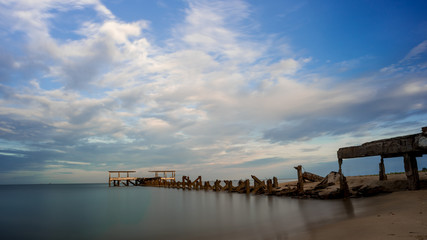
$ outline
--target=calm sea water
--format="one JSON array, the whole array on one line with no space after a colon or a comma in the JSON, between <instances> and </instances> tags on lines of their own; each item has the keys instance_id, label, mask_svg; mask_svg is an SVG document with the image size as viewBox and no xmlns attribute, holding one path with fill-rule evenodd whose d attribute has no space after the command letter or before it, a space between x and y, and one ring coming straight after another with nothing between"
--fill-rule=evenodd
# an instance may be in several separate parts
<instances>
[{"instance_id":1,"label":"calm sea water","mask_svg":"<svg viewBox=\"0 0 427 240\"><path fill-rule=\"evenodd\" d=\"M306 231L321 224L351 218L360 210L356 200L338 200L330 201L293 199L284 197L250 195L233 193L194 191L148 187L110 187L106 184L54 184L50 185L0 185L0 231L3 239L196 239L286 239L297 232Z\"/></svg>"}]
</instances>

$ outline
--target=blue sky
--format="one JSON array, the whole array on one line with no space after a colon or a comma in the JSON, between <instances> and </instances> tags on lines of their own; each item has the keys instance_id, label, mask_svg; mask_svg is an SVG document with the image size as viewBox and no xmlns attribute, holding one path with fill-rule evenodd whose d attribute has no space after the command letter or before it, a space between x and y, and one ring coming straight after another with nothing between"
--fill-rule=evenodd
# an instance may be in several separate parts
<instances>
[{"instance_id":1,"label":"blue sky","mask_svg":"<svg viewBox=\"0 0 427 240\"><path fill-rule=\"evenodd\" d=\"M242 179L254 174L260 177L295 177L294 165L302 164L307 171L324 174L337 169L336 152L340 147L360 144L371 140L420 132L427 122L427 3L423 1L134 1L60 0L18 1L0 0L0 184L25 183L105 182L108 170L137 170L139 176L148 176L148 170L175 169L179 175L202 176L206 179ZM344 174L371 174L377 171L379 158L369 158L364 160L345 160ZM403 171L401 159L386 160L387 171ZM418 164L421 169L427 165L424 157Z\"/></svg>"}]
</instances>

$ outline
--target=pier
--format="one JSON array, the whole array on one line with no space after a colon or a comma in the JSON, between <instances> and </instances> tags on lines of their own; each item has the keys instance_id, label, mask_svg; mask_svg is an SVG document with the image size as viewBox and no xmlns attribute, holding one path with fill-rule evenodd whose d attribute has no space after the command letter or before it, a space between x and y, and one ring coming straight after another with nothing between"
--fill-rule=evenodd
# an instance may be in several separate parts
<instances>
[{"instance_id":1,"label":"pier","mask_svg":"<svg viewBox=\"0 0 427 240\"><path fill-rule=\"evenodd\" d=\"M159 177L149 178L142 178L137 180L137 185L144 186L160 187L187 190L202 190L209 191L209 190L218 192L220 191L231 192L261 194L273 195L273 194L277 195L281 194L278 192L283 192L283 189L279 189L278 184L278 179L275 177L266 181L264 180L262 181L252 174L253 184L252 186L249 179L243 180L238 180L237 186L233 186L233 180L218 180L210 182L211 181L202 181L202 177L198 176L195 180L192 181L189 176L183 176L181 181L169 180L163 180ZM287 189L293 192L296 188Z\"/></svg>"},{"instance_id":2,"label":"pier","mask_svg":"<svg viewBox=\"0 0 427 240\"><path fill-rule=\"evenodd\" d=\"M109 171L109 179L108 183L110 188L112 183L114 187L115 186L120 186L120 184L125 185L123 186L128 186L131 184L135 186L136 184L137 177L130 177L130 173L134 173L137 171ZM126 174L126 177L122 177L121 174ZM112 174L117 174L116 176L112 176Z\"/></svg>"},{"instance_id":3,"label":"pier","mask_svg":"<svg viewBox=\"0 0 427 240\"><path fill-rule=\"evenodd\" d=\"M252 180L247 179L238 181L228 180L202 181L201 175L192 181L189 176L183 176L181 181L176 180L176 170L153 170L148 172L154 173L154 177L130 177L129 174L136 171L109 171L109 186L128 186L132 185L170 188L186 190L196 190L233 192L251 194L261 194L283 196L291 196L315 198L327 199L348 197L353 196L369 196L378 193L388 191L382 186L368 186L360 185L354 186L350 189L346 178L342 172L342 167L343 159L376 156L382 157L379 164L379 180L384 181L388 179L385 170L384 158L403 157L406 178L407 178L407 189L412 190L420 189L421 186L417 163L417 158L427 153L427 127L423 127L421 133L373 141L365 143L359 146L355 146L340 148L337 152L339 168L338 172L331 171L325 178L309 172L303 172L301 165L296 166L298 180L293 184L282 184L279 186L277 178L262 180L253 175L251 176ZM118 175L112 177L112 173ZM309 186L305 187L307 181Z\"/></svg>"},{"instance_id":4,"label":"pier","mask_svg":"<svg viewBox=\"0 0 427 240\"><path fill-rule=\"evenodd\" d=\"M251 185L249 179L238 181L237 186L233 186L233 180L217 180L212 182L208 181L203 182L201 175L192 181L189 176L182 176L182 181L176 181L175 175L177 171L171 170L159 170L157 171L148 171L155 173L155 177L130 177L129 174L137 171L109 171L109 186L119 187L120 186L144 186L159 187L189 190L206 190L245 193L249 194L250 193L256 194L279 195L284 192L283 189L279 189L278 180L275 176L274 178L262 181L255 176L251 176L253 180L253 185ZM287 192L292 193L296 191L296 187L292 187L284 190ZM126 174L126 177L121 176L121 174ZM111 176L111 174L118 174L115 176ZM169 172L170 176L167 176Z\"/></svg>"},{"instance_id":5,"label":"pier","mask_svg":"<svg viewBox=\"0 0 427 240\"><path fill-rule=\"evenodd\" d=\"M175 181L175 177L176 171L174 170L153 170L148 172L150 172L156 173L155 174L155 177L159 177L159 173L160 175L162 172L162 177L159 178L162 180L171 181ZM170 175L170 176L168 175L169 173Z\"/></svg>"},{"instance_id":6,"label":"pier","mask_svg":"<svg viewBox=\"0 0 427 240\"><path fill-rule=\"evenodd\" d=\"M384 158L403 157L405 172L407 177L409 190L416 190L420 188L417 160L416 158L421 156L427 153L427 127L423 127L421 133L391 138L387 139L383 139L365 143L359 146L355 146L340 148L337 152L340 173L342 172L341 167L344 158L356 158L374 156L380 156L381 158L379 165L379 180L386 180Z\"/></svg>"}]
</instances>

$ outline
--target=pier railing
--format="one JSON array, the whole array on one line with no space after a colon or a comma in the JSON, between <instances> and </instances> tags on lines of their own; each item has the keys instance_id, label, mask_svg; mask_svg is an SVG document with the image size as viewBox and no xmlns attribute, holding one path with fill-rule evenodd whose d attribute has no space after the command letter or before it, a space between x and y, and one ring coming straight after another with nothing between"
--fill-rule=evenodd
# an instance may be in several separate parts
<instances>
[{"instance_id":1,"label":"pier railing","mask_svg":"<svg viewBox=\"0 0 427 240\"><path fill-rule=\"evenodd\" d=\"M134 173L137 171L109 171L109 185L111 188L111 185L116 186L120 186L120 184L124 185L125 186L129 186L130 184L135 185L136 185L136 180L139 178L135 177L130 177L130 173ZM121 177L121 174L126 174L126 177ZM117 174L116 176L112 176L112 174Z\"/></svg>"}]
</instances>

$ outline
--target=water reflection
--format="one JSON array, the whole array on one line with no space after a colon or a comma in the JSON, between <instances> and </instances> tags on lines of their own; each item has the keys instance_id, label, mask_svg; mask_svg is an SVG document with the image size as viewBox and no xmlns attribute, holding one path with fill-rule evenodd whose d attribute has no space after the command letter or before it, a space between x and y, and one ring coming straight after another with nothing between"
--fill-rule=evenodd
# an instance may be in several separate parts
<instances>
[{"instance_id":1,"label":"water reflection","mask_svg":"<svg viewBox=\"0 0 427 240\"><path fill-rule=\"evenodd\" d=\"M2 214L0 221L2 234L8 239L172 239L286 239L292 237L295 232L307 231L322 224L354 217L357 210L352 200L336 200L330 201L293 199L273 196L258 196L242 194L219 192L136 187L122 188L109 188L104 185L80 185L78 186L34 187L30 189L15 189L11 191L0 186L0 210ZM27 229L20 233L18 229Z\"/></svg>"},{"instance_id":2,"label":"water reflection","mask_svg":"<svg viewBox=\"0 0 427 240\"><path fill-rule=\"evenodd\" d=\"M341 220L352 218L355 216L352 200L348 199L342 200L330 200L326 202L334 204L330 205L325 208L318 205L324 205L316 202L322 200L302 200L298 201L298 207L303 224L301 229L298 231L305 231L310 235L310 239L316 239L315 233L312 229L331 222Z\"/></svg>"},{"instance_id":3,"label":"water reflection","mask_svg":"<svg viewBox=\"0 0 427 240\"><path fill-rule=\"evenodd\" d=\"M257 196L242 194L232 194L221 192L189 191L174 191L173 193L179 195L181 200L177 205L171 204L158 208L158 204L151 206L149 211L151 222L151 230L157 225L167 224L152 213L157 212L164 212L174 216L181 216L182 222L175 223L177 227L168 228L168 232L154 233L156 237L165 239L171 237L182 239L196 239L200 238L209 239L247 239L269 237L277 238L277 236L284 237L295 231L308 230L321 224L337 220L354 217L354 209L350 200L346 201L339 200L335 201L303 200L276 197L272 196ZM168 189L157 189L154 191L171 191ZM178 237L175 233L179 232Z\"/></svg>"}]
</instances>

